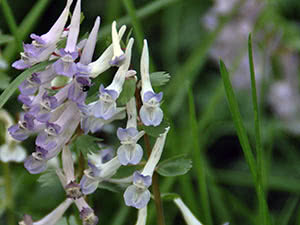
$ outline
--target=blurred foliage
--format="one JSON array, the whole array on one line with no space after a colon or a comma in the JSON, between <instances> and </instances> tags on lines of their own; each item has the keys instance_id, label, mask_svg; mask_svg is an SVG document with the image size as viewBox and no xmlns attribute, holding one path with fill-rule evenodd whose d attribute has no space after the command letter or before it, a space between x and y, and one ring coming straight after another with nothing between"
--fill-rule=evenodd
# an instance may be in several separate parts
<instances>
[{"instance_id":1,"label":"blurred foliage","mask_svg":"<svg viewBox=\"0 0 300 225\"><path fill-rule=\"evenodd\" d=\"M119 23L126 23L132 31L132 36L140 35L148 40L150 51L152 72L159 71L167 71L171 76L169 81L166 73L163 81L157 81L159 85L168 82L163 86L155 87L156 91L164 91L163 110L168 121L161 126L171 125L162 161L183 153L193 160L193 167L186 175L175 177L159 177L161 193L177 193L205 225L220 224L228 221L232 225L241 224L245 225L260 224L259 215L258 199L255 193L255 185L243 154L227 103L225 93L218 66L218 61L212 57L212 52L219 48L225 51L224 61L229 60L233 50L239 52L234 57L234 62L226 63L233 83L238 76L250 80L249 67L244 74L237 69L242 63L242 56L247 54L247 34L243 39L242 47L238 45L238 33L244 27L236 26L230 35L232 46L218 41L228 25L241 20L240 7L234 8L230 13L218 17L219 25L210 30L205 26L204 18L214 5L212 0L153 0L133 0L135 9L132 13L137 17L135 23L122 0L96 1L97 0L82 1L82 8L85 18L82 24L81 34L88 32L97 15L101 15L101 24L95 57L98 57L111 41L110 32L111 23L115 18ZM257 74L263 77L258 83L258 100L261 123L262 163L262 180L272 224L300 224L299 194L300 190L300 151L300 132L292 126L300 122L299 118L282 118L276 111L269 100L270 89L275 82L286 79L293 84L293 91L299 92L300 8L300 0L264 0L262 9L258 11L251 31L255 42L254 59L262 56L258 63L254 60ZM7 0L17 27L13 33L3 13L0 14L0 89L2 90L21 73L9 67L2 66L2 61L9 65L19 57L16 38L28 43L31 31L37 34L45 33L59 15L66 1L52 0ZM12 175L14 208L13 215L18 222L24 214L30 214L35 219L39 219L48 213L64 200L65 194L60 184L42 187L38 180L48 179L46 175L30 175L21 164L12 163L10 166ZM136 217L136 209L125 207L122 193L111 193L108 189L117 191L115 187L104 186L88 199L100 219L100 224L114 225L133 224ZM254 157L257 157L255 149L255 132L250 87L250 82L242 88L233 85L236 99ZM5 196L3 163L0 165L0 224L8 225L7 204ZM172 202L166 201L164 206L167 225L184 223L178 210ZM14 94L4 106L17 120L21 111L21 104L17 102L17 93L10 89ZM71 207L60 224L77 224L78 216L76 207ZM110 71L95 80L91 92L96 93L100 82L109 83L115 71ZM156 224L154 204L151 200L148 212L148 225ZM139 73L140 48L135 44L133 67ZM30 138L23 143L29 155L33 150L34 139ZM80 149L85 155L88 150L95 150L95 144L85 149L86 143L82 135ZM115 140L108 131L95 134L96 138ZM290 53L296 61L286 60L291 64L283 65L283 57ZM148 131L156 136L161 132L161 127ZM133 91L123 94L126 99L133 95ZM295 72L287 70L293 66L297 68ZM285 101L278 100L283 109ZM300 102L294 102L298 107Z\"/></svg>"}]
</instances>

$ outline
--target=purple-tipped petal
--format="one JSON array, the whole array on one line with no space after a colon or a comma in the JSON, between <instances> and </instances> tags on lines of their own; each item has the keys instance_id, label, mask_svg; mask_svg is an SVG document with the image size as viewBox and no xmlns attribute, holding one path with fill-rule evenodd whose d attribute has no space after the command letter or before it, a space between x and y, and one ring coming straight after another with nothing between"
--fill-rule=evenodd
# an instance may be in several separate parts
<instances>
[{"instance_id":1,"label":"purple-tipped petal","mask_svg":"<svg viewBox=\"0 0 300 225\"><path fill-rule=\"evenodd\" d=\"M29 137L29 133L25 131L26 130L20 128L18 125L14 125L8 128L9 135L10 134L15 140L22 141L26 140Z\"/></svg>"},{"instance_id":2,"label":"purple-tipped petal","mask_svg":"<svg viewBox=\"0 0 300 225\"><path fill-rule=\"evenodd\" d=\"M29 173L33 174L37 174L42 172L46 170L47 166L47 165L46 161L42 160L38 160L33 157L34 156L30 156L25 160L24 165L26 169L27 169Z\"/></svg>"},{"instance_id":3,"label":"purple-tipped petal","mask_svg":"<svg viewBox=\"0 0 300 225\"><path fill-rule=\"evenodd\" d=\"M117 132L117 136L120 141L124 141L135 137L137 134L138 136L138 130L136 128L132 127L128 128L124 128L126 129L121 128L118 128Z\"/></svg>"},{"instance_id":4,"label":"purple-tipped petal","mask_svg":"<svg viewBox=\"0 0 300 225\"><path fill-rule=\"evenodd\" d=\"M145 176L138 171L136 171L135 173L134 171L133 178L133 183L137 185L144 184L142 185L148 188L152 183L152 177L150 176Z\"/></svg>"},{"instance_id":5,"label":"purple-tipped petal","mask_svg":"<svg viewBox=\"0 0 300 225\"><path fill-rule=\"evenodd\" d=\"M163 92L161 92L157 94L155 94L155 93L151 91L146 91L148 92L144 93L144 101L147 102L151 99L154 98L155 98L156 101L159 102L161 101L163 96Z\"/></svg>"},{"instance_id":6,"label":"purple-tipped petal","mask_svg":"<svg viewBox=\"0 0 300 225\"><path fill-rule=\"evenodd\" d=\"M143 208L148 204L151 195L148 189L146 189L143 191L139 190L135 185L132 185L128 187L124 193L124 197L125 203L127 206L131 206L136 208L139 209Z\"/></svg>"},{"instance_id":7,"label":"purple-tipped petal","mask_svg":"<svg viewBox=\"0 0 300 225\"><path fill-rule=\"evenodd\" d=\"M33 86L32 85L31 83L26 80L25 80L19 85L19 89L21 93L22 94L27 96L28 95L34 95L37 90L37 87Z\"/></svg>"},{"instance_id":8,"label":"purple-tipped petal","mask_svg":"<svg viewBox=\"0 0 300 225\"><path fill-rule=\"evenodd\" d=\"M26 69L32 66L28 64L23 60L21 59L16 61L12 64L12 67L16 68L14 69L22 70Z\"/></svg>"},{"instance_id":9,"label":"purple-tipped petal","mask_svg":"<svg viewBox=\"0 0 300 225\"><path fill-rule=\"evenodd\" d=\"M141 146L137 144L133 145L122 145L118 148L117 152L118 158L121 164L125 166L129 164L136 165L141 161L143 154L143 150Z\"/></svg>"},{"instance_id":10,"label":"purple-tipped petal","mask_svg":"<svg viewBox=\"0 0 300 225\"><path fill-rule=\"evenodd\" d=\"M149 126L157 126L162 122L163 118L163 111L158 107L148 107L144 105L143 105L140 110L140 116L142 121L144 125Z\"/></svg>"},{"instance_id":11,"label":"purple-tipped petal","mask_svg":"<svg viewBox=\"0 0 300 225\"><path fill-rule=\"evenodd\" d=\"M81 189L83 194L86 195L90 194L96 191L97 187L98 187L99 181L95 180L90 178L85 175L84 175L81 180L80 183Z\"/></svg>"}]
</instances>

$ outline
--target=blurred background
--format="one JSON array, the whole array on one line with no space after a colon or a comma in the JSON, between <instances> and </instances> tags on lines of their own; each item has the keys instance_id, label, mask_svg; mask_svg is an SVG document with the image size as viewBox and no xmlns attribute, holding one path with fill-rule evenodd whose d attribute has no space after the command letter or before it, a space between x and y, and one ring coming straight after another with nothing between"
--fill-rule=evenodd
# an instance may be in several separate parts
<instances>
[{"instance_id":1,"label":"blurred background","mask_svg":"<svg viewBox=\"0 0 300 225\"><path fill-rule=\"evenodd\" d=\"M252 32L254 58L262 134L263 156L263 180L265 187L265 192L273 224L300 224L300 206L299 202L300 186L300 147L300 99L299 60L300 38L300 0L166 0L82 0L82 10L85 17L81 26L82 36L90 30L97 16L101 16L101 24L97 49L94 55L97 59L111 41L110 27L113 20L117 20L118 25L127 24L136 40L132 64L132 68L138 71L143 38L148 40L150 51L152 71L167 71L171 76L170 82L156 91L164 91L164 100L162 107L171 125L171 129L163 155L163 159L180 154L187 154L193 161L193 167L187 175L176 177L159 177L161 192L174 192L179 194L192 211L205 225L229 223L233 225L242 225L258 224L258 204L253 181L234 128L219 70L219 58L224 61L229 70L231 79L254 154L255 154L255 136L247 46L248 34ZM15 221L19 221L25 213L37 219L45 215L57 206L66 197L59 181L45 187L37 181L41 175L30 175L24 168L22 163L11 162L9 166L12 183L12 199L8 200L5 188L6 163L1 162L0 179L0 224L8 224L8 212L12 211ZM13 13L20 40L30 43L29 34L33 32L37 34L44 34L57 19L65 5L65 1L57 0L6 0ZM136 217L136 210L125 206L122 193L113 193L99 188L89 199L100 219L100 223L109 225L134 224ZM0 87L2 91L20 72L10 68L11 63L19 58L20 45L16 43L6 17L3 14L3 4L0 0ZM178 210L172 202L165 201L164 204L166 223L179 225L185 224ZM22 107L15 93L4 106L16 122ZM154 202L150 202L148 224L156 224ZM29 155L33 151L34 137L21 143ZM110 70L105 77L101 82L109 82L114 71ZM107 138L111 135L108 130L95 135ZM66 215L78 214L75 207L71 207ZM193 115L193 103L195 107L196 121ZM3 127L1 135L5 135Z\"/></svg>"}]
</instances>

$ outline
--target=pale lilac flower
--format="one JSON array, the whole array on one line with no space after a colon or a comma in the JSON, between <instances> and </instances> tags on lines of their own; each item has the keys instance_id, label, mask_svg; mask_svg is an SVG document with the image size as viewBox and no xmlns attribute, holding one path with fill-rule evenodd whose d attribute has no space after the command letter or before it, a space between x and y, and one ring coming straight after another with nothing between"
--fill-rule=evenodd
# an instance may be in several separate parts
<instances>
[{"instance_id":1,"label":"pale lilac flower","mask_svg":"<svg viewBox=\"0 0 300 225\"><path fill-rule=\"evenodd\" d=\"M114 66L120 66L123 62L125 58L125 55L121 48L120 43L120 39L117 30L116 26L117 26L116 22L115 20L112 24L112 37L113 53L114 53L111 61L110 62L111 65Z\"/></svg>"},{"instance_id":2,"label":"pale lilac flower","mask_svg":"<svg viewBox=\"0 0 300 225\"><path fill-rule=\"evenodd\" d=\"M74 164L71 152L68 146L65 146L63 150L62 158L63 166L63 172L59 169L58 168L56 172L66 192L68 198L74 199L74 201L80 213L80 218L82 219L83 225L95 225L97 224L99 220L97 216L95 215L93 210L87 203L83 197L83 193L81 191L80 187L75 181Z\"/></svg>"},{"instance_id":3,"label":"pale lilac flower","mask_svg":"<svg viewBox=\"0 0 300 225\"><path fill-rule=\"evenodd\" d=\"M148 175L144 175L137 171L133 174L133 184L128 187L124 193L124 197L125 203L127 206L131 206L136 208L139 209L146 207L150 199L151 195L149 190L148 189L152 182L152 177Z\"/></svg>"},{"instance_id":4,"label":"pale lilac flower","mask_svg":"<svg viewBox=\"0 0 300 225\"><path fill-rule=\"evenodd\" d=\"M140 133L137 129L137 115L135 98L133 98L127 103L126 107L127 109L128 119L126 129L120 128L118 128L117 133L117 135L122 145L118 148L117 152L118 158L121 164L124 165L130 164L134 165L138 164L141 160L143 155L143 151L142 147L136 142L144 135L145 131L140 131Z\"/></svg>"},{"instance_id":5,"label":"pale lilac flower","mask_svg":"<svg viewBox=\"0 0 300 225\"><path fill-rule=\"evenodd\" d=\"M80 59L80 63L86 65L90 63L92 59L94 51L96 44L98 32L100 25L100 17L97 17L91 32L90 33L90 34L87 41L86 40L85 46L82 52Z\"/></svg>"},{"instance_id":6,"label":"pale lilac flower","mask_svg":"<svg viewBox=\"0 0 300 225\"><path fill-rule=\"evenodd\" d=\"M91 115L90 116L88 115L92 113L88 113L87 115L83 115L81 121L81 127L86 135L89 132L94 133L102 129L103 127L104 126L111 123L116 120L120 120L125 118L126 115L124 107L117 107L116 110L115 114L109 119L107 120L99 118L97 118ZM89 109L93 107L94 103L95 104L97 103L96 102L92 103L87 106L87 110L89 111Z\"/></svg>"},{"instance_id":7,"label":"pale lilac flower","mask_svg":"<svg viewBox=\"0 0 300 225\"><path fill-rule=\"evenodd\" d=\"M100 151L100 154L94 154L96 153L89 154L89 162L88 160L89 169L88 169L84 171L84 175L82 178L80 183L81 187L83 193L87 195L93 193L97 188L99 183L106 180L110 179L117 171L120 167L121 165L117 157L115 157L109 160L110 161L102 160L107 156L107 152L106 151L104 155L101 154L102 151Z\"/></svg>"},{"instance_id":8,"label":"pale lilac flower","mask_svg":"<svg viewBox=\"0 0 300 225\"><path fill-rule=\"evenodd\" d=\"M60 59L56 61L53 65L54 70L57 74L69 77L71 77L75 75L77 71L77 67L75 61L78 57L79 55L76 46L79 33L80 24L81 8L81 0L77 0L77 2L72 16L69 33L68 34L66 46L64 49L60 49L59 51L60 55Z\"/></svg>"},{"instance_id":9,"label":"pale lilac flower","mask_svg":"<svg viewBox=\"0 0 300 225\"><path fill-rule=\"evenodd\" d=\"M140 117L144 125L148 126L152 125L153 126L157 126L162 122L163 118L163 112L160 107L160 103L162 99L163 95L163 93L156 94L153 90L150 80L149 69L149 55L147 42L148 41L144 40L144 46L141 59L141 80L142 82L141 97L143 104L140 110Z\"/></svg>"},{"instance_id":10,"label":"pale lilac flower","mask_svg":"<svg viewBox=\"0 0 300 225\"><path fill-rule=\"evenodd\" d=\"M94 78L105 71L111 67L111 66L110 62L113 56L113 44L111 44L96 61L91 63L88 65L90 74L89 76L92 78ZM119 39L121 40L126 30L126 26L124 24L120 29L118 33Z\"/></svg>"},{"instance_id":11,"label":"pale lilac flower","mask_svg":"<svg viewBox=\"0 0 300 225\"><path fill-rule=\"evenodd\" d=\"M34 173L39 173L45 170L47 166L47 161L53 158L58 155L62 148L69 140L75 131L79 123L80 119L80 114L78 110L74 107L74 103L70 103L69 106L65 106L65 109L57 120L53 122L47 122L46 132L39 134L36 140L36 152L33 152L31 156L26 159L24 164L26 169L31 173L36 174ZM68 123L65 121L69 121Z\"/></svg>"},{"instance_id":12,"label":"pale lilac flower","mask_svg":"<svg viewBox=\"0 0 300 225\"><path fill-rule=\"evenodd\" d=\"M23 221L19 222L19 225L55 225L62 217L65 212L73 202L73 200L68 198L63 202L55 209L53 211L43 218L39 220L34 222L31 217L32 216L26 215L24 216Z\"/></svg>"},{"instance_id":13,"label":"pale lilac flower","mask_svg":"<svg viewBox=\"0 0 300 225\"><path fill-rule=\"evenodd\" d=\"M45 126L45 125L35 120L35 116L28 112L26 113L21 114L21 118L18 124L12 126L8 128L8 131L9 133L15 140L22 141L26 139L32 134L42 130Z\"/></svg>"},{"instance_id":14,"label":"pale lilac flower","mask_svg":"<svg viewBox=\"0 0 300 225\"><path fill-rule=\"evenodd\" d=\"M37 63L47 60L54 51L56 47L57 42L58 42L63 31L68 18L69 13L69 9L73 1L74 0L68 0L64 10L58 19L52 27L46 34L39 36L35 34L31 34L30 37L33 39L32 44L24 44L24 52L21 53L21 59L13 63L12 66L17 69L24 69L28 68Z\"/></svg>"},{"instance_id":15,"label":"pale lilac flower","mask_svg":"<svg viewBox=\"0 0 300 225\"><path fill-rule=\"evenodd\" d=\"M122 90L126 75L130 64L132 47L134 41L131 37L128 44L126 49L125 56L126 57L124 63L119 68L111 84L105 88L102 84L99 91L100 93L99 99L96 104L95 104L91 110L92 115L97 118L100 118L106 120L110 119L116 113L117 107L116 101L120 94Z\"/></svg>"},{"instance_id":16,"label":"pale lilac flower","mask_svg":"<svg viewBox=\"0 0 300 225\"><path fill-rule=\"evenodd\" d=\"M175 197L174 202L181 212L187 225L203 225L193 214L190 210L184 203L181 198L176 198Z\"/></svg>"},{"instance_id":17,"label":"pale lilac flower","mask_svg":"<svg viewBox=\"0 0 300 225\"><path fill-rule=\"evenodd\" d=\"M157 165L160 159L164 146L167 134L169 130L169 126L162 135L158 137L153 148L150 156L148 160L141 173L137 171L134 174L133 180L133 184L128 187L124 193L124 199L126 205L134 207L138 209L144 208L150 200L150 193L148 188L151 184L152 176Z\"/></svg>"}]
</instances>

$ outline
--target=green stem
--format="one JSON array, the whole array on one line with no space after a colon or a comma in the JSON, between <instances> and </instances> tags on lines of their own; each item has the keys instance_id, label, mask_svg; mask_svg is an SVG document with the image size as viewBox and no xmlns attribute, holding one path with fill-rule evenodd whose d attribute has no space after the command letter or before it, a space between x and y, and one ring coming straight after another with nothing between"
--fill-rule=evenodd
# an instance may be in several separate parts
<instances>
[{"instance_id":1,"label":"green stem","mask_svg":"<svg viewBox=\"0 0 300 225\"><path fill-rule=\"evenodd\" d=\"M14 210L14 202L12 188L11 172L10 170L9 163L3 163L4 171L5 192L6 198L6 202L8 218L7 220L9 225L15 225Z\"/></svg>"},{"instance_id":2,"label":"green stem","mask_svg":"<svg viewBox=\"0 0 300 225\"><path fill-rule=\"evenodd\" d=\"M255 136L256 143L257 165L257 173L258 193L258 197L260 209L261 223L266 225L270 224L268 219L269 215L268 208L265 198L263 182L263 150L261 140L261 133L260 124L259 111L257 99L256 83L255 76L255 72L253 58L252 41L251 34L249 35L248 44L249 64L250 68L251 84L252 95L253 107L254 114Z\"/></svg>"},{"instance_id":3,"label":"green stem","mask_svg":"<svg viewBox=\"0 0 300 225\"><path fill-rule=\"evenodd\" d=\"M194 142L193 141L194 150L195 170L198 176L197 181L198 181L198 185L200 196L201 207L203 211L203 219L204 223L208 225L212 225L213 223L211 209L210 205L208 189L207 184L207 172L205 162L205 157L203 153L203 148L200 147L205 145L203 144L204 140L200 139L199 141L198 137L199 133L198 132L199 128L198 127L198 123L197 121L193 95L191 89L188 94L189 96L189 109L190 121L191 133L193 134L193 138Z\"/></svg>"},{"instance_id":4,"label":"green stem","mask_svg":"<svg viewBox=\"0 0 300 225\"><path fill-rule=\"evenodd\" d=\"M10 32L14 35L16 46L17 44L18 50L22 50L22 44L21 40L19 36L18 29L14 16L10 7L6 0L2 0L1 4L3 12L5 19L6 20L10 30Z\"/></svg>"}]
</instances>

